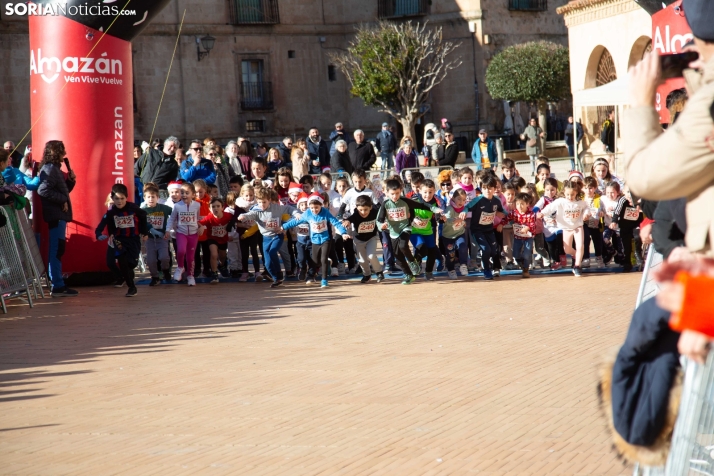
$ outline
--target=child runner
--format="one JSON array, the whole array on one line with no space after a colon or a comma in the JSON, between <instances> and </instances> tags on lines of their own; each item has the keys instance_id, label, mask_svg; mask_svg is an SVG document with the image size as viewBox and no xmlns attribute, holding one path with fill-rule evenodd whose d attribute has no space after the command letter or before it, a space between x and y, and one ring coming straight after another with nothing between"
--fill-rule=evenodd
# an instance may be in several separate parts
<instances>
[{"instance_id":1,"label":"child runner","mask_svg":"<svg viewBox=\"0 0 714 476\"><path fill-rule=\"evenodd\" d=\"M159 199L159 189L155 184L150 182L143 186L143 190L144 206L141 207L147 213L147 220L155 232L152 231L146 242L146 249L147 263L151 276L151 281L149 286L155 286L161 283L157 262L161 262L163 278L168 282L171 282L169 251L169 241L165 237L167 223L173 209L165 204L158 203Z\"/></svg>"},{"instance_id":2,"label":"child runner","mask_svg":"<svg viewBox=\"0 0 714 476\"><path fill-rule=\"evenodd\" d=\"M335 216L339 219L344 220L348 219L355 212L356 204L356 199L360 196L368 196L373 203L378 203L378 197L372 189L367 187L367 176L364 170L356 169L352 174L353 188L344 189L349 185L347 181L341 178L336 181L336 190L342 194L339 209ZM358 273L353 244L347 242L343 249L350 272ZM389 267L394 265L394 260L388 237L383 237L382 245L384 262ZM342 255L338 252L337 254L338 262L342 263Z\"/></svg>"},{"instance_id":3,"label":"child runner","mask_svg":"<svg viewBox=\"0 0 714 476\"><path fill-rule=\"evenodd\" d=\"M141 251L141 235L146 236L149 232L145 211L140 208L137 204L127 201L128 193L127 187L123 184L113 184L111 191L111 195L113 202L113 207L106 214L106 222L109 235L113 237L115 254L122 276L128 287L126 297L133 297L138 293L134 281L134 269L138 264ZM97 239L107 239L102 235L97 235Z\"/></svg>"},{"instance_id":4,"label":"child runner","mask_svg":"<svg viewBox=\"0 0 714 476\"><path fill-rule=\"evenodd\" d=\"M538 198L542 198L544 191L545 179L549 178L553 178L551 172L550 166L544 163L539 165L536 172L536 181L535 188L538 194ZM563 187L563 183L556 180L557 185L557 191L562 193Z\"/></svg>"},{"instance_id":5,"label":"child runner","mask_svg":"<svg viewBox=\"0 0 714 476\"><path fill-rule=\"evenodd\" d=\"M354 237L353 239L363 274L362 283L366 283L370 281L372 272L376 273L378 284L384 280L384 274L382 271L382 266L377 256L377 244L379 240L376 222L378 212L369 196L365 195L361 195L356 198L355 203L356 203L355 212L343 223L349 231L353 226L354 232Z\"/></svg>"},{"instance_id":6,"label":"child runner","mask_svg":"<svg viewBox=\"0 0 714 476\"><path fill-rule=\"evenodd\" d=\"M614 257L616 262L621 262L623 258L622 243L619 236L619 227L612 227L614 211L618 204L620 193L619 183L617 186L608 187L607 185L604 186L605 192L601 198L601 202L604 209L603 223L604 227L603 234L603 261L606 266Z\"/></svg>"},{"instance_id":7,"label":"child runner","mask_svg":"<svg viewBox=\"0 0 714 476\"><path fill-rule=\"evenodd\" d=\"M555 212L558 227L563 230L563 246L566 253L570 253L573 258L573 274L577 277L581 277L581 265L583 253L584 236L583 227L584 219L589 218L589 208L587 203L582 200L580 186L577 182L569 181L564 182L564 197L557 199L542 209L537 215L539 219ZM575 249L570 246L575 238Z\"/></svg>"},{"instance_id":8,"label":"child runner","mask_svg":"<svg viewBox=\"0 0 714 476\"><path fill-rule=\"evenodd\" d=\"M309 195L313 192L314 186L314 180L312 176L310 175L304 175L299 179L299 183L302 187L302 191L308 194Z\"/></svg>"},{"instance_id":9,"label":"child runner","mask_svg":"<svg viewBox=\"0 0 714 476\"><path fill-rule=\"evenodd\" d=\"M593 163L591 170L591 176L598 181L598 191L601 195L605 194L607 185L611 182L616 181L621 188L624 183L618 178L610 173L608 161L604 158L598 158Z\"/></svg>"},{"instance_id":10,"label":"child runner","mask_svg":"<svg viewBox=\"0 0 714 476\"><path fill-rule=\"evenodd\" d=\"M229 238L227 247L226 258L228 262L228 270L231 277L239 279L242 273L242 260L240 246L240 236L246 229L234 226L229 231L228 236ZM241 213L245 213L246 210L242 209L236 210L236 201L239 196L239 192L229 191L226 196L226 207L223 212L236 216Z\"/></svg>"},{"instance_id":11,"label":"child runner","mask_svg":"<svg viewBox=\"0 0 714 476\"><path fill-rule=\"evenodd\" d=\"M602 219L604 216L604 207L600 195L597 191L598 184L595 178L589 176L584 178L584 200L588 205L590 209L589 219L585 222L584 231L585 236L584 241L584 257L582 265L585 268L590 267L590 244L592 240L595 251L596 267L604 267L603 254L603 240Z\"/></svg>"},{"instance_id":12,"label":"child runner","mask_svg":"<svg viewBox=\"0 0 714 476\"><path fill-rule=\"evenodd\" d=\"M449 278L456 279L456 274L455 265L458 258L460 275L464 276L468 276L468 243L466 239L466 222L462 219L459 216L463 210L468 198L466 191L462 189L458 189L453 192L450 203L446 208L442 220L444 223L440 233L442 246Z\"/></svg>"},{"instance_id":13,"label":"child runner","mask_svg":"<svg viewBox=\"0 0 714 476\"><path fill-rule=\"evenodd\" d=\"M557 270L564 266L566 257L563 247L563 237L562 230L559 228L555 218L555 212L543 216L543 232L545 243L548 249L548 255L550 258L550 266L552 270ZM545 180L544 190L544 194L533 208L535 214L557 199L558 190L557 192L558 183L556 179L550 177Z\"/></svg>"},{"instance_id":14,"label":"child runner","mask_svg":"<svg viewBox=\"0 0 714 476\"><path fill-rule=\"evenodd\" d=\"M632 272L632 260L634 231L642 221L642 214L638 206L632 203L628 197L620 192L619 182L613 181L607 185L607 189L617 191L618 195L618 200L617 205L613 211L612 222L609 227L613 230L619 228L624 253L623 272Z\"/></svg>"},{"instance_id":15,"label":"child runner","mask_svg":"<svg viewBox=\"0 0 714 476\"><path fill-rule=\"evenodd\" d=\"M468 197L467 203L474 199L477 195L477 191L474 185L474 172L468 167L464 167L455 171L456 179L452 190L462 189L467 193ZM471 232L468 232L466 237L468 244L471 258L469 268L477 268L478 247L472 240ZM467 212L466 219L465 217L467 230L470 230L472 216L472 212ZM452 174L452 179L455 177Z\"/></svg>"},{"instance_id":16,"label":"child runner","mask_svg":"<svg viewBox=\"0 0 714 476\"><path fill-rule=\"evenodd\" d=\"M315 263L312 259L312 243L310 239L310 226L307 224L300 224L295 227L297 234L297 257L299 269L298 278L299 281L304 281L308 284L313 283L317 267ZM297 209L302 216L308 209L308 201L309 197L306 193L301 192L297 201Z\"/></svg>"},{"instance_id":17,"label":"child runner","mask_svg":"<svg viewBox=\"0 0 714 476\"><path fill-rule=\"evenodd\" d=\"M415 250L414 256L416 261L421 265L423 255L427 257L424 274L427 281L434 280L433 271L436 258L439 254L435 237L436 221L434 217L434 213L430 210L424 210L416 209L414 212L414 217L411 224L412 228L412 233L410 241ZM435 197L435 185L432 180L426 179L420 182L419 187L419 195L417 195L415 201L432 207L440 207L441 205Z\"/></svg>"},{"instance_id":18,"label":"child runner","mask_svg":"<svg viewBox=\"0 0 714 476\"><path fill-rule=\"evenodd\" d=\"M522 270L522 278L530 278L529 270L533 253L533 241L536 229L536 214L532 212L530 208L532 197L528 194L520 192L516 195L515 202L515 208L510 211L506 220L513 224L514 237L513 250L513 255Z\"/></svg>"},{"instance_id":19,"label":"child runner","mask_svg":"<svg viewBox=\"0 0 714 476\"><path fill-rule=\"evenodd\" d=\"M270 189L262 188L258 188L254 190L257 203L249 212L239 215L238 219L241 221L254 220L258 226L263 237L263 247L267 270L274 282L271 285L271 289L280 286L283 282L283 274L281 270L278 254L279 250L282 245L284 238L281 225L284 214L293 214L297 210L290 205L281 205L272 201L272 194Z\"/></svg>"},{"instance_id":20,"label":"child runner","mask_svg":"<svg viewBox=\"0 0 714 476\"><path fill-rule=\"evenodd\" d=\"M252 185L255 187L273 188L273 181L268 178L267 177L268 168L267 161L264 157L256 156L251 161L251 173L253 178L250 183Z\"/></svg>"},{"instance_id":21,"label":"child runner","mask_svg":"<svg viewBox=\"0 0 714 476\"><path fill-rule=\"evenodd\" d=\"M501 180L504 185L509 181L516 176L516 172L515 163L512 159L504 158L501 164L502 171L502 175Z\"/></svg>"},{"instance_id":22,"label":"child runner","mask_svg":"<svg viewBox=\"0 0 714 476\"><path fill-rule=\"evenodd\" d=\"M509 270L516 269L515 263L513 260L513 246L514 242L513 231L513 224L507 221L502 226L501 232L503 236L503 251L506 257L506 264L505 269ZM503 195L505 199L504 213L508 213L515 209L515 200L516 194L520 192L512 182L507 182L502 184L503 190Z\"/></svg>"},{"instance_id":23,"label":"child runner","mask_svg":"<svg viewBox=\"0 0 714 476\"><path fill-rule=\"evenodd\" d=\"M177 248L177 261L178 265L173 277L175 281L181 281L185 270L186 272L188 286L195 286L195 279L193 274L195 262L192 258L195 254L199 236L198 233L198 223L200 215L201 203L194 201L196 195L194 185L189 183L184 183L181 187L181 191L182 201L174 204L167 228L166 238L170 238L170 231L174 231L176 236Z\"/></svg>"},{"instance_id":24,"label":"child runner","mask_svg":"<svg viewBox=\"0 0 714 476\"><path fill-rule=\"evenodd\" d=\"M199 233L198 242L195 253L195 265L193 275L198 278L201 275L210 276L210 251L205 243L207 239L206 233ZM196 191L196 196L195 200L200 204L199 221L207 216L210 212L210 202L211 198L208 194L208 186L204 180L199 179L192 182ZM201 259L201 254L204 257Z\"/></svg>"},{"instance_id":25,"label":"child runner","mask_svg":"<svg viewBox=\"0 0 714 476\"><path fill-rule=\"evenodd\" d=\"M261 265L258 252L262 245L262 236L256 223L252 220L243 220L243 225L246 229L241 236L240 245L242 265L242 274L239 280L245 283L250 277L248 260L252 257L255 280L258 283L264 279L270 279L266 269L261 275L260 269ZM236 201L236 217L250 210L256 203L253 185L245 184L241 190L241 195Z\"/></svg>"},{"instance_id":26,"label":"child runner","mask_svg":"<svg viewBox=\"0 0 714 476\"><path fill-rule=\"evenodd\" d=\"M233 220L234 215L228 213L224 213L224 202L219 198L215 198L211 200L210 207L211 211L208 216L199 221L199 233L206 232L207 238L206 243L209 249L211 270L209 276L211 284L216 284L219 282L218 271L218 262L221 261L221 268L226 269L226 262L228 243L229 239L227 227L228 223Z\"/></svg>"},{"instance_id":27,"label":"child runner","mask_svg":"<svg viewBox=\"0 0 714 476\"><path fill-rule=\"evenodd\" d=\"M315 263L319 263L321 267L322 278L321 283L322 288L328 287L329 264L328 260L332 243L332 233L330 227L330 223L343 237L347 241L350 237L340 221L331 214L328 209L323 207L324 199L318 194L313 194L308 199L308 210L304 212L301 216L293 219L282 226L284 231L302 224L308 224L310 227L310 238L312 245L312 258Z\"/></svg>"},{"instance_id":28,"label":"child runner","mask_svg":"<svg viewBox=\"0 0 714 476\"><path fill-rule=\"evenodd\" d=\"M389 230L392 246L399 264L405 275L402 284L411 284L415 279L414 275L418 274L421 268L414 258L409 247L411 232L411 221L416 216L415 209L430 210L435 213L439 213L443 211L437 207L428 206L406 198L402 198L402 185L397 179L388 179L385 184L385 199L378 213L377 220L378 226L383 230Z\"/></svg>"}]
</instances>

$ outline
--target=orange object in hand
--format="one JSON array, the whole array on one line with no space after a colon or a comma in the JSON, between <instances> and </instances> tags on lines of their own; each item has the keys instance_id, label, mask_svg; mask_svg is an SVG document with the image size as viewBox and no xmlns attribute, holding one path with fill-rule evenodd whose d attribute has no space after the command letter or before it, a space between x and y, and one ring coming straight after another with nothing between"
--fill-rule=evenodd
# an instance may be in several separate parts
<instances>
[{"instance_id":1,"label":"orange object in hand","mask_svg":"<svg viewBox=\"0 0 714 476\"><path fill-rule=\"evenodd\" d=\"M669 322L670 327L675 331L692 330L714 338L714 278L702 275L693 276L684 271L678 271L674 278L674 282L682 285L684 289L684 296L680 312L673 312Z\"/></svg>"}]
</instances>

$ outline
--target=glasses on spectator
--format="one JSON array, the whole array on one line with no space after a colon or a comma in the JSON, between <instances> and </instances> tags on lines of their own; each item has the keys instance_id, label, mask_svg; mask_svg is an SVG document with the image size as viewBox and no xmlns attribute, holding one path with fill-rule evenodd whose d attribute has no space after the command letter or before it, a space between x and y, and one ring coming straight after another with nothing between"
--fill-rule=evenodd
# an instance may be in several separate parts
<instances>
[{"instance_id":1,"label":"glasses on spectator","mask_svg":"<svg viewBox=\"0 0 714 476\"><path fill-rule=\"evenodd\" d=\"M292 143L288 143L287 146L287 147L291 147L294 145Z\"/></svg>"},{"instance_id":2,"label":"glasses on spectator","mask_svg":"<svg viewBox=\"0 0 714 476\"><path fill-rule=\"evenodd\" d=\"M440 184L442 188L443 187L451 187L452 185L452 183L450 182L444 182Z\"/></svg>"},{"instance_id":3,"label":"glasses on spectator","mask_svg":"<svg viewBox=\"0 0 714 476\"><path fill-rule=\"evenodd\" d=\"M211 157L215 157L217 155L214 153L208 153L207 156Z\"/></svg>"},{"instance_id":4,"label":"glasses on spectator","mask_svg":"<svg viewBox=\"0 0 714 476\"><path fill-rule=\"evenodd\" d=\"M192 147L194 148L190 148L190 150L199 151L202 149L199 147Z\"/></svg>"}]
</instances>

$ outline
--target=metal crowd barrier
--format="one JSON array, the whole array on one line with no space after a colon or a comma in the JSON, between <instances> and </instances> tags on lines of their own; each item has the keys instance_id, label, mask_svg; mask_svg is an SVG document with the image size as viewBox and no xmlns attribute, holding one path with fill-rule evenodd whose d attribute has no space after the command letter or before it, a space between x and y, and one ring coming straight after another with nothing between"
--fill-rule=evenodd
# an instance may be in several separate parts
<instances>
[{"instance_id":1,"label":"metal crowd barrier","mask_svg":"<svg viewBox=\"0 0 714 476\"><path fill-rule=\"evenodd\" d=\"M17 223L14 212L8 207L0 207L0 212L7 220L6 225L0 228L0 302L3 312L7 314L6 300L19 297L26 296L30 307L34 307L30 287L33 280L26 275L27 269L27 255L23 255L24 249L21 242L16 239Z\"/></svg>"},{"instance_id":2,"label":"metal crowd barrier","mask_svg":"<svg viewBox=\"0 0 714 476\"><path fill-rule=\"evenodd\" d=\"M332 189L334 190L335 185L337 178L345 178L349 182L350 188L353 185L351 175L345 171L338 171L340 172L330 173L332 180ZM312 176L317 188L319 186L319 178L321 174L309 174Z\"/></svg>"},{"instance_id":3,"label":"metal crowd barrier","mask_svg":"<svg viewBox=\"0 0 714 476\"><path fill-rule=\"evenodd\" d=\"M714 475L714 352L710 351L706 364L701 365L682 357L685 374L678 416L674 429L669 455L665 467L650 467L635 465L634 476L669 476ZM663 261L662 255L656 252L653 245L650 245L637 298L637 306L647 299L655 297L659 290L659 286L652 277L653 272Z\"/></svg>"}]
</instances>

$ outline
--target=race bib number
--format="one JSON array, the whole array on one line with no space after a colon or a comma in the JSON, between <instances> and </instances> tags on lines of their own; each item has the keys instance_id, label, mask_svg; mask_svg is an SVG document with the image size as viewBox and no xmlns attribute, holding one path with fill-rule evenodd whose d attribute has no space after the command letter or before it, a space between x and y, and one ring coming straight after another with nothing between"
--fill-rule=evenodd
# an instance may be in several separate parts
<instances>
[{"instance_id":1,"label":"race bib number","mask_svg":"<svg viewBox=\"0 0 714 476\"><path fill-rule=\"evenodd\" d=\"M149 215L147 218L148 221L154 229L160 230L163 228L164 222L164 216L162 215Z\"/></svg>"},{"instance_id":2,"label":"race bib number","mask_svg":"<svg viewBox=\"0 0 714 476\"><path fill-rule=\"evenodd\" d=\"M407 219L407 209L404 207L398 207L396 208L392 208L387 210L387 214L390 221L402 221Z\"/></svg>"},{"instance_id":3,"label":"race bib number","mask_svg":"<svg viewBox=\"0 0 714 476\"><path fill-rule=\"evenodd\" d=\"M495 216L495 212L488 213L484 212L483 212L480 217L479 221L479 225L492 225L494 222Z\"/></svg>"},{"instance_id":4,"label":"race bib number","mask_svg":"<svg viewBox=\"0 0 714 476\"><path fill-rule=\"evenodd\" d=\"M134 215L127 216L114 216L114 221L116 228L134 228L135 224L134 219Z\"/></svg>"},{"instance_id":5,"label":"race bib number","mask_svg":"<svg viewBox=\"0 0 714 476\"><path fill-rule=\"evenodd\" d=\"M412 226L415 228L420 229L425 229L428 227L429 223L429 219L427 219L419 217L415 217L412 222Z\"/></svg>"},{"instance_id":6,"label":"race bib number","mask_svg":"<svg viewBox=\"0 0 714 476\"><path fill-rule=\"evenodd\" d=\"M322 233L326 231L327 229L327 222L325 221L321 221L317 222L314 222L310 224L311 230L313 233Z\"/></svg>"},{"instance_id":7,"label":"race bib number","mask_svg":"<svg viewBox=\"0 0 714 476\"><path fill-rule=\"evenodd\" d=\"M376 224L375 220L364 222L363 222L359 224L358 228L357 233L360 234L370 233L374 231Z\"/></svg>"},{"instance_id":8,"label":"race bib number","mask_svg":"<svg viewBox=\"0 0 714 476\"><path fill-rule=\"evenodd\" d=\"M546 226L550 227L554 227L557 225L556 220L554 217L550 216L551 217L544 217Z\"/></svg>"},{"instance_id":9,"label":"race bib number","mask_svg":"<svg viewBox=\"0 0 714 476\"><path fill-rule=\"evenodd\" d=\"M566 219L573 220L578 219L581 215L581 210L579 209L571 209L569 210L564 210L564 218Z\"/></svg>"},{"instance_id":10,"label":"race bib number","mask_svg":"<svg viewBox=\"0 0 714 476\"><path fill-rule=\"evenodd\" d=\"M310 230L308 225L301 224L296 227L297 229L297 233L300 235L308 235Z\"/></svg>"},{"instance_id":11,"label":"race bib number","mask_svg":"<svg viewBox=\"0 0 714 476\"><path fill-rule=\"evenodd\" d=\"M273 231L277 231L280 227L280 222L278 218L272 218L265 221L265 228L268 230Z\"/></svg>"},{"instance_id":12,"label":"race bib number","mask_svg":"<svg viewBox=\"0 0 714 476\"><path fill-rule=\"evenodd\" d=\"M454 230L458 231L459 230L463 229L465 225L465 221L463 220L456 220L458 221L454 221L452 226Z\"/></svg>"},{"instance_id":13,"label":"race bib number","mask_svg":"<svg viewBox=\"0 0 714 476\"><path fill-rule=\"evenodd\" d=\"M196 219L196 215L194 212L190 212L186 211L188 212L179 212L179 223L185 225L191 225L196 224L197 220Z\"/></svg>"},{"instance_id":14,"label":"race bib number","mask_svg":"<svg viewBox=\"0 0 714 476\"><path fill-rule=\"evenodd\" d=\"M515 236L516 236L524 238L529 238L531 237L530 232L528 226L519 224L513 224L513 228Z\"/></svg>"},{"instance_id":15,"label":"race bib number","mask_svg":"<svg viewBox=\"0 0 714 476\"><path fill-rule=\"evenodd\" d=\"M627 207L625 209L624 218L627 220L635 221L638 219L639 215L637 208Z\"/></svg>"},{"instance_id":16,"label":"race bib number","mask_svg":"<svg viewBox=\"0 0 714 476\"><path fill-rule=\"evenodd\" d=\"M254 226L255 225L255 221L251 219L248 219L242 222L243 223L245 227L250 228Z\"/></svg>"},{"instance_id":17,"label":"race bib number","mask_svg":"<svg viewBox=\"0 0 714 476\"><path fill-rule=\"evenodd\" d=\"M211 234L212 236L217 238L221 238L226 236L226 227L224 226L214 226L212 227L211 228Z\"/></svg>"}]
</instances>

